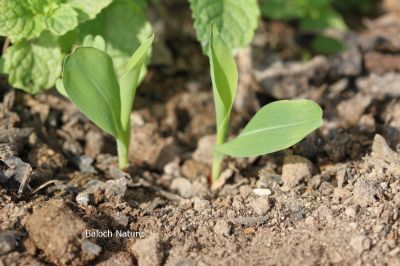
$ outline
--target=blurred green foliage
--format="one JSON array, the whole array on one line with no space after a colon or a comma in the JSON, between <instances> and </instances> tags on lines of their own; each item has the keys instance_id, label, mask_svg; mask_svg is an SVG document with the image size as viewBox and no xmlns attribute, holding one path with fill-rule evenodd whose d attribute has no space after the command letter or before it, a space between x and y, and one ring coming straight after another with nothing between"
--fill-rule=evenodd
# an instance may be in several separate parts
<instances>
[{"instance_id":1,"label":"blurred green foliage","mask_svg":"<svg viewBox=\"0 0 400 266\"><path fill-rule=\"evenodd\" d=\"M273 20L294 21L298 22L298 28L302 34L312 34L316 37L311 41L311 47L316 53L330 54L342 51L346 46L340 42L323 34L325 29L332 28L341 31L345 31L348 29L344 17L353 14L362 15L370 12L373 7L376 0L261 0L260 5L261 12L264 17Z\"/></svg>"}]
</instances>

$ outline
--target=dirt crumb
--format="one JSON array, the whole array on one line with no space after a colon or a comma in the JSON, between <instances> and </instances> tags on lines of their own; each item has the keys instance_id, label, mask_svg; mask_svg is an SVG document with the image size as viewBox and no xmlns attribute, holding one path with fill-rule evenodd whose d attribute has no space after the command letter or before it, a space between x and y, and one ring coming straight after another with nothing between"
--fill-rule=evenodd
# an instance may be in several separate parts
<instances>
[{"instance_id":1,"label":"dirt crumb","mask_svg":"<svg viewBox=\"0 0 400 266\"><path fill-rule=\"evenodd\" d=\"M148 266L160 266L164 256L163 251L161 237L158 233L155 233L146 238L138 240L131 248L132 252L138 257L138 261L139 265Z\"/></svg>"},{"instance_id":2,"label":"dirt crumb","mask_svg":"<svg viewBox=\"0 0 400 266\"><path fill-rule=\"evenodd\" d=\"M25 227L30 237L38 248L43 251L47 258L53 263L60 265L80 265L88 262L95 258L89 254L85 254L82 244L83 233L86 227L85 223L63 202L59 200L54 200L43 204L39 209L34 210L33 214L26 218ZM46 231L42 229L46 227Z\"/></svg>"},{"instance_id":3,"label":"dirt crumb","mask_svg":"<svg viewBox=\"0 0 400 266\"><path fill-rule=\"evenodd\" d=\"M283 188L284 191L288 191L298 185L300 181L311 178L312 176L313 166L311 162L306 158L299 156L294 155L290 155L285 157L283 166L282 171L282 179L284 183Z\"/></svg>"}]
</instances>

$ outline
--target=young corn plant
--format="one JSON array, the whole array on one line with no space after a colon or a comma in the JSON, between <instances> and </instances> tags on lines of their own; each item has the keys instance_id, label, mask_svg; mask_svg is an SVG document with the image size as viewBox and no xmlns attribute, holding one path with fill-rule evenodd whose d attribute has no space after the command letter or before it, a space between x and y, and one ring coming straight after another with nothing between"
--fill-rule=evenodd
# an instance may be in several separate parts
<instances>
[{"instance_id":1,"label":"young corn plant","mask_svg":"<svg viewBox=\"0 0 400 266\"><path fill-rule=\"evenodd\" d=\"M87 39L96 47L80 47L65 58L62 80L57 81L57 88L62 94L70 99L80 110L85 115L95 124L103 130L115 137L117 143L119 166L122 169L128 165L128 150L130 142L131 132L130 116L140 76L153 40L153 36L144 41L134 53L126 65L124 73L119 80L115 71L112 58L101 49L105 47L100 39Z\"/></svg>"},{"instance_id":2,"label":"young corn plant","mask_svg":"<svg viewBox=\"0 0 400 266\"><path fill-rule=\"evenodd\" d=\"M319 105L312 101L304 99L300 100L286 100L276 101L265 106L258 111L238 136L232 140L227 142L230 116L237 89L238 79L238 72L234 59L228 46L220 36L216 27L212 26L209 45L209 57L214 99L216 114L216 122L217 130L216 143L213 149L212 174L212 181L216 181L219 177L221 170L221 165L225 155L229 155L235 157L254 157L270 153L290 147L298 142L314 130L322 125L322 110Z\"/></svg>"}]
</instances>

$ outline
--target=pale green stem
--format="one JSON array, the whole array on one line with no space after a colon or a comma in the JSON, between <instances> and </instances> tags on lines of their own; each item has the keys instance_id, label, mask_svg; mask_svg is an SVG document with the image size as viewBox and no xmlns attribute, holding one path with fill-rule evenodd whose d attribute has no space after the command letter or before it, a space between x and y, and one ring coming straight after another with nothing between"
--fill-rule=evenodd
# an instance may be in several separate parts
<instances>
[{"instance_id":1,"label":"pale green stem","mask_svg":"<svg viewBox=\"0 0 400 266\"><path fill-rule=\"evenodd\" d=\"M223 154L215 150L213 152L212 169L212 182L214 182L218 180L220 175L222 162L223 162L224 156Z\"/></svg>"},{"instance_id":2,"label":"pale green stem","mask_svg":"<svg viewBox=\"0 0 400 266\"><path fill-rule=\"evenodd\" d=\"M128 145L122 141L121 140L117 140L117 146L118 156L119 168L122 169L126 168L129 164L128 159L128 155L129 143Z\"/></svg>"},{"instance_id":3,"label":"pale green stem","mask_svg":"<svg viewBox=\"0 0 400 266\"><path fill-rule=\"evenodd\" d=\"M221 168L224 157L225 156L221 153L215 150L213 150L212 169L212 180L213 182L219 179L220 174L221 172ZM221 128L217 129L216 145L222 144L225 143L227 136L227 131L228 127L226 122L225 125Z\"/></svg>"}]
</instances>

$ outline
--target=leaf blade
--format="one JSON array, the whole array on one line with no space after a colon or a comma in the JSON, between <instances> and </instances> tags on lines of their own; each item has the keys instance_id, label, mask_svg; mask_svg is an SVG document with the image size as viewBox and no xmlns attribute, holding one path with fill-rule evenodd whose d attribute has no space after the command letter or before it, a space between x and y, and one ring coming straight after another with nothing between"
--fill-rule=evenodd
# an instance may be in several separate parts
<instances>
[{"instance_id":1,"label":"leaf blade","mask_svg":"<svg viewBox=\"0 0 400 266\"><path fill-rule=\"evenodd\" d=\"M63 82L65 91L68 96L88 118L105 131L117 138L118 138L121 130L120 119L120 95L118 82L114 71L111 57L100 50L90 47L79 47L65 59L63 77Z\"/></svg>"},{"instance_id":2,"label":"leaf blade","mask_svg":"<svg viewBox=\"0 0 400 266\"><path fill-rule=\"evenodd\" d=\"M130 59L127 65L125 70L125 74L121 77L120 82L121 108L121 121L124 131L127 131L130 127L130 114L132 110L133 106L134 99L139 82L140 76L144 66L147 54L149 53L154 37L154 35L143 42L135 52Z\"/></svg>"},{"instance_id":3,"label":"leaf blade","mask_svg":"<svg viewBox=\"0 0 400 266\"><path fill-rule=\"evenodd\" d=\"M228 124L236 93L238 81L238 73L236 64L229 48L222 38L221 38L217 29L214 25L211 30L210 41L210 51L209 55L210 65L210 69L213 87L213 92L216 112L217 132L219 143L222 143L228 127Z\"/></svg>"},{"instance_id":4,"label":"leaf blade","mask_svg":"<svg viewBox=\"0 0 400 266\"><path fill-rule=\"evenodd\" d=\"M296 100L290 101L285 100L274 102L265 106L257 112L238 137L224 144L215 146L215 149L222 153L236 157L253 157L285 149L293 145L317 128L321 126L322 122L322 110L319 105L309 100Z\"/></svg>"}]
</instances>

